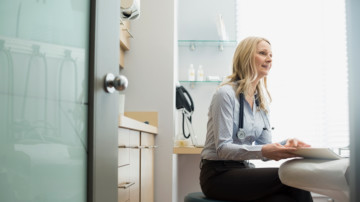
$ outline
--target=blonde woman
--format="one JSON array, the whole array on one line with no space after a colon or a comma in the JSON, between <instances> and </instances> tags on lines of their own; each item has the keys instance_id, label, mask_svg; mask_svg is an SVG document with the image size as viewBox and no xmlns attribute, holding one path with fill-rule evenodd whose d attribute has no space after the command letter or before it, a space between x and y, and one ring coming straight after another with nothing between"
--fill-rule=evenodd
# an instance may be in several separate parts
<instances>
[{"instance_id":1,"label":"blonde woman","mask_svg":"<svg viewBox=\"0 0 360 202\"><path fill-rule=\"evenodd\" d=\"M221 85L214 95L209 108L206 140L204 148L201 154L202 158L201 166L200 183L203 193L209 198L221 200L240 201L272 201L276 202L283 201L298 201L305 202L312 201L310 192L290 187L282 184L278 176L278 168L256 168L247 161L251 159L264 159L279 160L297 156L291 153L298 147L309 147L310 145L296 139L285 140L280 143L272 143L271 130L272 130L268 116L268 104L271 100L266 83L269 72L272 66L272 54L270 42L266 39L258 37L248 37L240 42L233 57L233 73L229 77L229 81Z\"/></svg>"}]
</instances>

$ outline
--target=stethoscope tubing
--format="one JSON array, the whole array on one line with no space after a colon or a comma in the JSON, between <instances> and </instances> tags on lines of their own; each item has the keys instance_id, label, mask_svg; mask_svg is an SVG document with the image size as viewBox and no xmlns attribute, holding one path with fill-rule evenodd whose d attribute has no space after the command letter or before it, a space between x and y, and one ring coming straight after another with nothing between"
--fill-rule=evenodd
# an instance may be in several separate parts
<instances>
[{"instance_id":1,"label":"stethoscope tubing","mask_svg":"<svg viewBox=\"0 0 360 202\"><path fill-rule=\"evenodd\" d=\"M243 93L241 93L239 94L239 98L240 104L239 102L240 107L239 112L239 131L244 131L244 107L245 97ZM264 126L263 130L269 130L271 127L269 120L267 119L268 124L269 128L267 126L265 122L265 120L262 111L260 111L260 114L264 123L265 127ZM259 105L257 101L257 97L255 94L255 100L256 106L258 109Z\"/></svg>"}]
</instances>

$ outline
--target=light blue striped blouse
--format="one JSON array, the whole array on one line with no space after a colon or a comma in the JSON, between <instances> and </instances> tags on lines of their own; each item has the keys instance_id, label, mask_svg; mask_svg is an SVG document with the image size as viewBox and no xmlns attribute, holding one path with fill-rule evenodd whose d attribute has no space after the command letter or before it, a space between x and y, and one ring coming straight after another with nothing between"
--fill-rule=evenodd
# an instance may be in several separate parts
<instances>
[{"instance_id":1,"label":"light blue striped blouse","mask_svg":"<svg viewBox=\"0 0 360 202\"><path fill-rule=\"evenodd\" d=\"M210 105L208 114L207 133L205 145L201 155L203 159L212 160L238 160L263 159L261 151L263 144L267 144L272 142L271 128L268 116L268 114L261 110L258 110L254 101L253 110L245 99L244 102L244 122L245 138L240 139L236 136L239 128L239 96L236 96L234 87L230 85L223 85L214 94Z\"/></svg>"}]
</instances>

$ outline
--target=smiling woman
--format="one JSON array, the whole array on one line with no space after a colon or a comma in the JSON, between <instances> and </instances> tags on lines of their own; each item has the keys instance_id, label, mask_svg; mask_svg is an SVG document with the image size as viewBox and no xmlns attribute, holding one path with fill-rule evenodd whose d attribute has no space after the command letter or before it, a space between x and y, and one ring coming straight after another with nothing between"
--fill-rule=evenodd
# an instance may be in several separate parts
<instances>
[{"instance_id":1,"label":"smiling woman","mask_svg":"<svg viewBox=\"0 0 360 202\"><path fill-rule=\"evenodd\" d=\"M206 141L202 154L200 180L201 189L207 197L219 200L244 201L309 201L313 201L309 192L287 186L281 183L278 176L278 168L256 168L247 160L258 159L266 159L279 160L299 156L291 152L300 147L309 147L309 145L301 141L293 139L288 139L278 143L272 143L272 138L268 115L268 101L265 96L269 96L265 82L272 63L270 42L264 38L256 37L247 37L240 42L235 52L233 62L233 73L228 77L229 81L223 83L214 94L209 108Z\"/></svg>"}]
</instances>

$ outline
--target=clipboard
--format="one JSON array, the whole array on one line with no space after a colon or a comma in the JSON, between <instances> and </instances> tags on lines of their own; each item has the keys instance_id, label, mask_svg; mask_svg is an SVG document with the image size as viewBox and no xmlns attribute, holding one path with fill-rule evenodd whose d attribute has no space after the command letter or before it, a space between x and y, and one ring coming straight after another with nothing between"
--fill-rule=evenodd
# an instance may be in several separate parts
<instances>
[{"instance_id":1,"label":"clipboard","mask_svg":"<svg viewBox=\"0 0 360 202\"><path fill-rule=\"evenodd\" d=\"M337 154L330 149L328 148L318 148L308 147L304 147L302 148L298 148L297 150L293 151L292 152L292 153L300 156L301 157L308 159L318 159L333 160L337 160L343 158Z\"/></svg>"}]
</instances>

